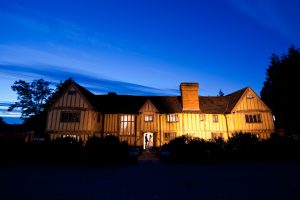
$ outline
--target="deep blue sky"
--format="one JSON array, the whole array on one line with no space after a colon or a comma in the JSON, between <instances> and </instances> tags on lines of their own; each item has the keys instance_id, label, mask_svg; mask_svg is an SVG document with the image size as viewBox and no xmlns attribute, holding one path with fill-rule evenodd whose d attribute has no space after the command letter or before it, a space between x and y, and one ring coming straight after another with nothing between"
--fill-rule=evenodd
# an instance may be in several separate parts
<instances>
[{"instance_id":1,"label":"deep blue sky","mask_svg":"<svg viewBox=\"0 0 300 200\"><path fill-rule=\"evenodd\" d=\"M74 0L70 1L54 0L48 1L14 0L0 0L0 92L0 116L15 115L5 113L7 103L16 101L16 95L10 88L14 81L21 79L29 81L40 78L51 81L55 84L71 76L79 83L87 87L95 93L104 93L110 91L114 91L121 94L131 94L170 95L179 94L178 90L180 82L200 82L200 95L217 95L220 88L227 94L247 86L251 87L259 94L265 78L265 71L269 64L269 59L272 53L280 55L286 52L291 45L300 46L300 1L294 0L191 0L156 0L92 1L88 0L80 1Z\"/></svg>"}]
</instances>

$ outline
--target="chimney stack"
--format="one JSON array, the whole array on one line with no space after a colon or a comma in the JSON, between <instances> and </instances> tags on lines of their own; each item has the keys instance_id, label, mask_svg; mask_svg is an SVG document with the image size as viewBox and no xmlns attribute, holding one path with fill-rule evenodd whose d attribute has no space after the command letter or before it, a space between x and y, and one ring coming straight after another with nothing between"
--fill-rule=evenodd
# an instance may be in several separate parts
<instances>
[{"instance_id":1,"label":"chimney stack","mask_svg":"<svg viewBox=\"0 0 300 200\"><path fill-rule=\"evenodd\" d=\"M200 111L199 104L199 96L198 92L199 88L199 84L197 83L182 83L181 82L180 87L182 102L182 110L185 111Z\"/></svg>"}]
</instances>

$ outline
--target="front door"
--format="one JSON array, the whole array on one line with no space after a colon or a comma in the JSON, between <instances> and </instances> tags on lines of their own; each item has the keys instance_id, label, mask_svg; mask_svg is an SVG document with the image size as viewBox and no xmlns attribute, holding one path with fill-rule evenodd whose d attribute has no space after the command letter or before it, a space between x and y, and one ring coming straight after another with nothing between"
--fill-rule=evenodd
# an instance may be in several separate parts
<instances>
[{"instance_id":1,"label":"front door","mask_svg":"<svg viewBox=\"0 0 300 200\"><path fill-rule=\"evenodd\" d=\"M149 132L145 133L144 133L143 137L144 139L143 149L146 150L152 149L153 145L153 133Z\"/></svg>"}]
</instances>

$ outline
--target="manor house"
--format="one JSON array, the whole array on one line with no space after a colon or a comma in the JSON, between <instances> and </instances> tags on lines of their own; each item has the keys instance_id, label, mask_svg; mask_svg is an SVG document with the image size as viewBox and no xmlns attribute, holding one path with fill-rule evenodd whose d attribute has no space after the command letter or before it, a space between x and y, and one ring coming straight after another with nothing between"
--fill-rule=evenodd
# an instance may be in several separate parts
<instances>
[{"instance_id":1,"label":"manor house","mask_svg":"<svg viewBox=\"0 0 300 200\"><path fill-rule=\"evenodd\" d=\"M59 97L51 106L48 112L47 126L46 130L52 139L60 137L74 137L85 141L90 137L94 135L101 137L108 135L115 135L122 141L127 141L129 145L140 146L148 146L158 147L181 135L187 135L202 138L208 140L219 137L226 139L236 132L250 132L256 134L261 138L268 138L274 130L274 125L271 110L250 87L241 89L225 96L198 96L199 87L198 83L181 83L180 88L181 96L145 96L119 95L115 93L110 93L103 95L95 95L77 83L73 82L61 93Z\"/></svg>"}]
</instances>

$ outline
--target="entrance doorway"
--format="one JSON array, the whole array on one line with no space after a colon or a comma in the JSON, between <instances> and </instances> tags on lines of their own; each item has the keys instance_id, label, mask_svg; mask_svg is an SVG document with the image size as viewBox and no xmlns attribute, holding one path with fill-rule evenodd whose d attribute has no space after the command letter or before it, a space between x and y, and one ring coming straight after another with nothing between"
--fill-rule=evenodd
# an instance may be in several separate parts
<instances>
[{"instance_id":1,"label":"entrance doorway","mask_svg":"<svg viewBox=\"0 0 300 200\"><path fill-rule=\"evenodd\" d=\"M147 133L144 133L143 138L144 142L143 143L143 149L146 150L152 149L153 145L153 133L149 132L145 132Z\"/></svg>"}]
</instances>

